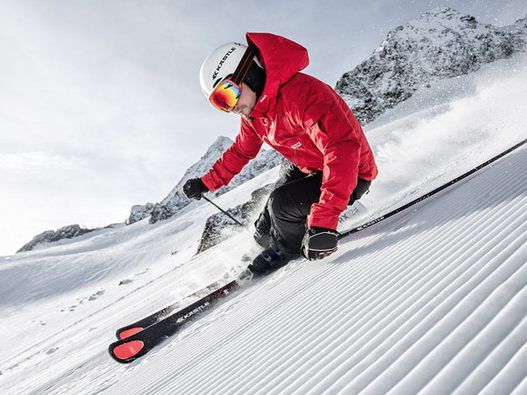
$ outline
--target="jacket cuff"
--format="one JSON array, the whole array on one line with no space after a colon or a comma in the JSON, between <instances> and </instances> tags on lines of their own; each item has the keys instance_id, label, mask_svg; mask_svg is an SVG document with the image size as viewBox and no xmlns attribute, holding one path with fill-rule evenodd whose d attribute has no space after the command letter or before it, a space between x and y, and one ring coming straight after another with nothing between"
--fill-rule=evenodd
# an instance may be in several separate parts
<instances>
[{"instance_id":1,"label":"jacket cuff","mask_svg":"<svg viewBox=\"0 0 527 395\"><path fill-rule=\"evenodd\" d=\"M309 215L308 218L307 225L310 227L317 227L324 228L336 231L338 223L338 217L336 218L323 218L311 215Z\"/></svg>"},{"instance_id":2,"label":"jacket cuff","mask_svg":"<svg viewBox=\"0 0 527 395\"><path fill-rule=\"evenodd\" d=\"M209 173L208 173L199 178L208 189L211 192L216 190L215 185L213 182L212 178Z\"/></svg>"}]
</instances>

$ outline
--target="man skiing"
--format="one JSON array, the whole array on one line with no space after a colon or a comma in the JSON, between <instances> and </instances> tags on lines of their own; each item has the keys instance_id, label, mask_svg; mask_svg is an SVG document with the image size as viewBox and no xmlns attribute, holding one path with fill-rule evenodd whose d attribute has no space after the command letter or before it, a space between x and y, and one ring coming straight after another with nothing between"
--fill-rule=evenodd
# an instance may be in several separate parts
<instances>
[{"instance_id":1,"label":"man skiing","mask_svg":"<svg viewBox=\"0 0 527 395\"><path fill-rule=\"evenodd\" d=\"M216 190L225 185L257 154L264 142L279 152L291 162L282 167L280 177L255 225L255 239L264 249L248 267L254 274L265 274L284 265L302 253L309 260L320 259L336 251L338 239L337 222L342 211L365 193L378 172L371 149L360 125L347 105L330 86L311 76L300 72L309 64L307 49L289 39L269 33L246 33L247 44L231 43L220 46L203 62L200 72L200 81L203 92L213 106L226 112L232 112L241 116L240 130L234 143L204 176L186 181L183 190L189 198L201 199L202 193Z\"/></svg>"}]
</instances>

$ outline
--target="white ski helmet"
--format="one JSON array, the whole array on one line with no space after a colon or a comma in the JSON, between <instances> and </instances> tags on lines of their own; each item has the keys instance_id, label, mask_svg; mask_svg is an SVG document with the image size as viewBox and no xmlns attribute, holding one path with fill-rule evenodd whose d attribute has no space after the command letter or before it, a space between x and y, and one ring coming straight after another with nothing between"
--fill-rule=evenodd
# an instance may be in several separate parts
<instances>
[{"instance_id":1,"label":"white ski helmet","mask_svg":"<svg viewBox=\"0 0 527 395\"><path fill-rule=\"evenodd\" d=\"M247 45L235 42L231 42L220 46L213 51L203 62L200 69L200 84L203 92L207 99L209 98L216 85L228 76L234 73L248 48ZM261 66L255 55L254 60Z\"/></svg>"}]
</instances>

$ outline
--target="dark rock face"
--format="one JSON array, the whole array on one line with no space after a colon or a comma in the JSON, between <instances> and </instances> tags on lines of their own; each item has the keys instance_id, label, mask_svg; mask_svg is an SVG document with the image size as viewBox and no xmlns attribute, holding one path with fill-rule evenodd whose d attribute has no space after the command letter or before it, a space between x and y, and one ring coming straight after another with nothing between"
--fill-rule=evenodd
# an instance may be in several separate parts
<instances>
[{"instance_id":1,"label":"dark rock face","mask_svg":"<svg viewBox=\"0 0 527 395\"><path fill-rule=\"evenodd\" d=\"M200 241L197 252L198 254L218 244L229 237L228 232L240 226L223 213L218 213L209 217L206 222ZM249 225L249 222L258 208L263 207L263 204L273 189L274 184L272 183L257 189L251 193L251 199L243 204L227 210L233 217L237 219L245 226Z\"/></svg>"},{"instance_id":2,"label":"dark rock face","mask_svg":"<svg viewBox=\"0 0 527 395\"><path fill-rule=\"evenodd\" d=\"M17 251L17 253L33 250L37 245L45 244L58 241L64 239L69 239L80 236L87 233L94 231L95 229L82 228L76 224L75 225L71 225L60 228L54 231L50 230L44 232L34 237L29 243L25 244L22 248Z\"/></svg>"},{"instance_id":3,"label":"dark rock face","mask_svg":"<svg viewBox=\"0 0 527 395\"><path fill-rule=\"evenodd\" d=\"M232 145L233 141L226 137L221 136L211 145L203 157L188 169L176 186L171 190L167 197L160 202L155 204L149 203L145 205L137 205L133 206L129 217L125 224L131 224L145 218L150 217L149 223L155 223L161 220L167 219L175 215L192 202L186 197L182 191L182 187L188 179L200 177L208 171L222 154L226 150ZM283 158L279 153L273 150L261 150L257 157L250 161L244 168L241 173L234 177L228 185L213 193L212 197L219 196L229 191L264 172L271 169L280 164Z\"/></svg>"},{"instance_id":4,"label":"dark rock face","mask_svg":"<svg viewBox=\"0 0 527 395\"><path fill-rule=\"evenodd\" d=\"M524 49L525 42L518 30L522 30L522 19L515 24L516 30L499 29L494 26L480 23L473 16L463 15L448 7L434 12L428 12L406 25L400 26L389 32L386 38L372 55L350 72L345 73L337 83L335 89L345 100L361 123L369 123L386 110L409 98L419 88L434 80L454 77L478 70L482 64L509 57L515 52Z\"/></svg>"},{"instance_id":5,"label":"dark rock face","mask_svg":"<svg viewBox=\"0 0 527 395\"><path fill-rule=\"evenodd\" d=\"M128 219L126 220L126 224L131 224L141 220L150 216L154 210L156 206L155 204L151 203L147 203L144 205L136 205L132 206L131 211L131 212Z\"/></svg>"}]
</instances>

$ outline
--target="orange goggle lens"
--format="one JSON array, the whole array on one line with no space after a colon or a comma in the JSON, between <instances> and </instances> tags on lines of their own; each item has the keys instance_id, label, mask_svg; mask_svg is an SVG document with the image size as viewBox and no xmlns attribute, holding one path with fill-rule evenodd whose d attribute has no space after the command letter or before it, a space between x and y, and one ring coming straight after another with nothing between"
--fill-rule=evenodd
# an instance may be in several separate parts
<instances>
[{"instance_id":1,"label":"orange goggle lens","mask_svg":"<svg viewBox=\"0 0 527 395\"><path fill-rule=\"evenodd\" d=\"M235 83L228 79L223 79L214 89L209 98L212 105L218 109L226 112L230 112L235 106L240 96L240 87Z\"/></svg>"}]
</instances>

